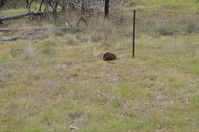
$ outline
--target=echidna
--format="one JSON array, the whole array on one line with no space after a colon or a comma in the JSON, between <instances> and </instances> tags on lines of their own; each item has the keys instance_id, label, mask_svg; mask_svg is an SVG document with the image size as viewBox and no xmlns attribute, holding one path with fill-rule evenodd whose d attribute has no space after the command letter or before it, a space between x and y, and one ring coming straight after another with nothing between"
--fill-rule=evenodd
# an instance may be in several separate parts
<instances>
[{"instance_id":1,"label":"echidna","mask_svg":"<svg viewBox=\"0 0 199 132\"><path fill-rule=\"evenodd\" d=\"M112 53L108 52L104 54L103 59L105 61L112 61L116 59L117 59L116 55L115 55Z\"/></svg>"}]
</instances>

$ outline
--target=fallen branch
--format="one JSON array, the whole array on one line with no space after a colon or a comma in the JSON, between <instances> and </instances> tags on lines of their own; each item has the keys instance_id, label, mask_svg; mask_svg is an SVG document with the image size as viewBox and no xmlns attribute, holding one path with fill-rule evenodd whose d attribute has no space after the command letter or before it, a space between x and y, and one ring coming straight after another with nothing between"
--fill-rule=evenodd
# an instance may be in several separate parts
<instances>
[{"instance_id":1,"label":"fallen branch","mask_svg":"<svg viewBox=\"0 0 199 132\"><path fill-rule=\"evenodd\" d=\"M10 20L22 18L28 16L36 16L48 14L52 14L54 12L27 12L29 13L24 13L13 16L4 16L0 17L0 22L2 22L6 20Z\"/></svg>"},{"instance_id":2,"label":"fallen branch","mask_svg":"<svg viewBox=\"0 0 199 132\"><path fill-rule=\"evenodd\" d=\"M19 39L20 38L16 36L12 37L14 36L10 37L0 37L0 41L11 41Z\"/></svg>"}]
</instances>

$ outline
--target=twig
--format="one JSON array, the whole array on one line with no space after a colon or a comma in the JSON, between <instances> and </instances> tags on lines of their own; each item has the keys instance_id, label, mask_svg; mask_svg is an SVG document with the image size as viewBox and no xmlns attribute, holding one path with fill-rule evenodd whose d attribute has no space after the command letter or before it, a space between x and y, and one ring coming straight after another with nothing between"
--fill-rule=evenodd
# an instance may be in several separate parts
<instances>
[{"instance_id":1,"label":"twig","mask_svg":"<svg viewBox=\"0 0 199 132\"><path fill-rule=\"evenodd\" d=\"M76 26L80 26L79 25L81 21L85 23L84 24L88 25L88 24L85 18L81 16L78 21L76 25Z\"/></svg>"}]
</instances>

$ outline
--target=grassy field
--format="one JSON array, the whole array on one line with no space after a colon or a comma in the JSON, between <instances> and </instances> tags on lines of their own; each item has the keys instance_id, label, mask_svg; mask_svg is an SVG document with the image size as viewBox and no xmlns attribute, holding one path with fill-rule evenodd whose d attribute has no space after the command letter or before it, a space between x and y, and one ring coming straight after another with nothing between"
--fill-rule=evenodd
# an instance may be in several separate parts
<instances>
[{"instance_id":1,"label":"grassy field","mask_svg":"<svg viewBox=\"0 0 199 132\"><path fill-rule=\"evenodd\" d=\"M129 0L128 2L128 6L127 8L125 7L126 10L132 9L137 8L135 9L148 10L146 9L155 10L166 10L179 11L186 12L190 11L191 12L196 11L196 13L199 8L199 1L197 0Z\"/></svg>"},{"instance_id":2,"label":"grassy field","mask_svg":"<svg viewBox=\"0 0 199 132\"><path fill-rule=\"evenodd\" d=\"M164 36L158 33L150 34L138 28L136 44L136 57L132 60L131 53L131 24L123 22L119 24L111 19L105 21L100 17L89 20L89 25L85 32L77 32L71 31L65 32L49 30L44 34L34 35L27 39L20 39L16 41L0 42L0 132L13 132L17 131L24 132L62 131L99 132L161 132L197 132L199 128L199 37L198 32L190 33L177 33L173 35ZM130 6L121 10L128 14L130 10L136 7L145 7L147 10L150 5L154 7L170 4L174 6L181 6L185 4L173 4L172 1L155 0L149 2L143 1L138 1L136 6ZM37 26L46 27L51 27L54 22L39 21L20 20L6 26L12 28ZM101 55L107 51L111 51L117 55L118 59L111 63L103 62ZM194 2L190 2L190 9L196 9ZM1 36L11 35L8 33L0 33Z\"/></svg>"}]
</instances>

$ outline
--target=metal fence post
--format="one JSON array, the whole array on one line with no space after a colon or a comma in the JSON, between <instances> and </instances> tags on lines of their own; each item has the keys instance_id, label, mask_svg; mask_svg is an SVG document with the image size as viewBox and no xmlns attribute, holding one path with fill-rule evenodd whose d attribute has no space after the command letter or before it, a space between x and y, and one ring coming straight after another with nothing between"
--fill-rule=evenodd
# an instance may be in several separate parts
<instances>
[{"instance_id":1,"label":"metal fence post","mask_svg":"<svg viewBox=\"0 0 199 132\"><path fill-rule=\"evenodd\" d=\"M135 30L136 26L135 28L136 24L136 10L134 10L133 15L133 29L132 42L132 58L136 57L135 56Z\"/></svg>"}]
</instances>

